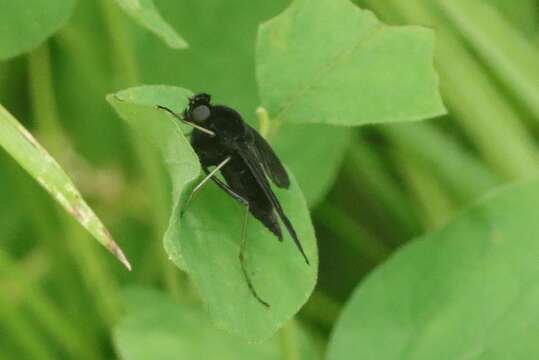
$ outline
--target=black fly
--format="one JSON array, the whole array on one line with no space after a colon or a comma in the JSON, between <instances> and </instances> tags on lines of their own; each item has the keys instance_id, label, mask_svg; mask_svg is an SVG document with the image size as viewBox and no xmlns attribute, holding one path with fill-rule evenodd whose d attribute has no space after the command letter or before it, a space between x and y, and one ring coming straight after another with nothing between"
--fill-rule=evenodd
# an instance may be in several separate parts
<instances>
[{"instance_id":1,"label":"black fly","mask_svg":"<svg viewBox=\"0 0 539 360\"><path fill-rule=\"evenodd\" d=\"M242 229L239 258L244 276L250 290L256 299L265 306L270 307L257 293L245 268L244 253L246 237L245 231L249 212L277 237L282 242L282 234L278 219L279 217L308 265L309 261L292 225L271 188L268 176L277 187L288 188L290 184L288 174L280 161L264 138L254 129L244 122L240 114L229 107L210 104L210 95L201 93L190 98L188 107L181 116L166 107L157 106L194 128L191 137L191 144L198 156L206 176L193 190L184 205L182 214L193 197L202 187L210 179L229 195L246 208ZM219 171L224 181L216 176Z\"/></svg>"}]
</instances>

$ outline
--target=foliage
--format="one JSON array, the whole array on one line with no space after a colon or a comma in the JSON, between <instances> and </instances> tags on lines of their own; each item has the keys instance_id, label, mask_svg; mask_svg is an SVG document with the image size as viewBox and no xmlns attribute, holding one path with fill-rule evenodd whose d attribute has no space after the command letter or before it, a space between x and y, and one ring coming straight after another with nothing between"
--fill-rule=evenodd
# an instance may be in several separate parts
<instances>
[{"instance_id":1,"label":"foliage","mask_svg":"<svg viewBox=\"0 0 539 360\"><path fill-rule=\"evenodd\" d=\"M0 1L0 145L7 151L0 151L0 331L0 358L210 358L313 359L326 355L330 358L410 359L448 357L528 359L539 356L533 337L535 325L536 236L538 149L537 14L535 1L356 0L200 1L174 0ZM211 183L203 189L180 220L180 208L201 173L199 163L185 135L189 130L155 106L163 104L181 114L192 92L210 92L215 102L235 107L251 125L262 129L290 172L293 183L289 191L275 190L298 232L312 264L307 267L288 236L281 244L255 220L249 220L246 264L256 287L272 308L266 309L249 294L239 266L238 248L242 209ZM81 226L119 256L105 223L134 268L126 272ZM266 108L270 121L257 122L257 108Z\"/></svg>"},{"instance_id":2,"label":"foliage","mask_svg":"<svg viewBox=\"0 0 539 360\"><path fill-rule=\"evenodd\" d=\"M465 211L445 227L414 241L377 269L356 289L336 326L330 345L328 359L349 359L351 352L363 359L431 359L435 357L451 358L490 359L525 358L539 351L533 330L539 322L535 307L539 294L537 284L539 270L536 265L539 248L537 240L539 230L535 225L535 207L539 200L538 180L523 184L515 185L493 193Z\"/></svg>"},{"instance_id":3,"label":"foliage","mask_svg":"<svg viewBox=\"0 0 539 360\"><path fill-rule=\"evenodd\" d=\"M0 48L0 60L4 60L21 54L29 51L36 47L47 38L57 31L64 25L71 15L76 4L76 0L63 0L52 3L46 0L29 0L23 4L6 0L0 2L1 11L0 16Z\"/></svg>"},{"instance_id":4,"label":"foliage","mask_svg":"<svg viewBox=\"0 0 539 360\"><path fill-rule=\"evenodd\" d=\"M182 303L176 303L159 292L143 289L132 288L125 291L125 298L129 301L126 305L129 315L117 326L114 336L120 354L123 358L138 359L158 358L163 359L175 359L179 353L186 358L223 359L247 359L252 358L268 360L282 358L279 348L279 334L262 343L252 344L219 330L210 324L207 314L200 307ZM292 347L297 355L296 359L315 359L320 358L306 333L296 323L287 324L287 331L291 332ZM148 328L155 328L149 335Z\"/></svg>"}]
</instances>

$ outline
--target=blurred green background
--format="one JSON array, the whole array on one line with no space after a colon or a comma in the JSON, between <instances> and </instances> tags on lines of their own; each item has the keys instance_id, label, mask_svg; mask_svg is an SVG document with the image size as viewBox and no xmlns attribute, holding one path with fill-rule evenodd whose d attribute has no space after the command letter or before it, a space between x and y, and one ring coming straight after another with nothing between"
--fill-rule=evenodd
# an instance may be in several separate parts
<instances>
[{"instance_id":1,"label":"blurred green background","mask_svg":"<svg viewBox=\"0 0 539 360\"><path fill-rule=\"evenodd\" d=\"M105 101L106 94L137 84L168 84L211 93L216 101L235 108L256 125L255 108L260 105L255 78L254 48L258 24L282 12L288 1L217 1L157 0L156 4L167 21L191 44L188 50L173 50L130 20L112 2L80 0L67 24L31 53L0 62L0 102L37 137L66 170L129 257L135 271L128 273L60 208L5 152L0 153L0 359L117 358L110 333L125 313L123 288L133 285L163 290L172 296L197 303L197 295L186 277L168 260L162 246L162 235L168 222L169 184L154 154L135 137ZM446 223L461 209L495 186L536 175L538 167L539 101L539 5L537 1L484 0L461 6L449 2L424 0L356 1L360 7L372 9L380 19L392 25L417 24L433 29L436 35L436 68L449 115L419 123L316 130L310 142L302 129L292 129L276 141L276 150L297 175L310 205L318 240L320 262L318 288L296 318L323 350L340 310L360 280L401 245ZM313 161L308 151L324 140L332 147ZM487 12L477 10L477 3L489 3Z\"/></svg>"}]
</instances>

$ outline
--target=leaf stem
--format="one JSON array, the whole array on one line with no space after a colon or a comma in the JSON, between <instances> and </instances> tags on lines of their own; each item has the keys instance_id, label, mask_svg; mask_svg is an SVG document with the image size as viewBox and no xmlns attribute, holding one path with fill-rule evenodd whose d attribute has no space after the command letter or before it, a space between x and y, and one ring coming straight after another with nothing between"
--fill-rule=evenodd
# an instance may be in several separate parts
<instances>
[{"instance_id":1,"label":"leaf stem","mask_svg":"<svg viewBox=\"0 0 539 360\"><path fill-rule=\"evenodd\" d=\"M256 114L259 121L259 125L260 127L259 131L261 135L265 138L267 138L270 132L271 124L268 112L267 111L264 107L258 107L256 110Z\"/></svg>"},{"instance_id":2,"label":"leaf stem","mask_svg":"<svg viewBox=\"0 0 539 360\"><path fill-rule=\"evenodd\" d=\"M300 355L299 350L297 344L297 325L294 319L291 319L288 323L283 326L279 332L279 337L281 349L282 359L287 360L300 360Z\"/></svg>"}]
</instances>

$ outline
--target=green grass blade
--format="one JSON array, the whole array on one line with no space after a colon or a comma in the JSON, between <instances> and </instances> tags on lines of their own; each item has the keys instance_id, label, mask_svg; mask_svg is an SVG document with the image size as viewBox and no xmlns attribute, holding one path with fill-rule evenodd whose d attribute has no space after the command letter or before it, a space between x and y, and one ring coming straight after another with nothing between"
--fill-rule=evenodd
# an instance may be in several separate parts
<instances>
[{"instance_id":1,"label":"green grass blade","mask_svg":"<svg viewBox=\"0 0 539 360\"><path fill-rule=\"evenodd\" d=\"M342 210L338 207L327 202L318 206L314 215L318 218L318 221L328 228L338 237L349 243L354 250L368 260L375 264L387 258L392 250L380 240L376 238L366 231L360 224L356 223L352 215Z\"/></svg>"},{"instance_id":2,"label":"green grass blade","mask_svg":"<svg viewBox=\"0 0 539 360\"><path fill-rule=\"evenodd\" d=\"M442 92L455 119L467 134L469 138L476 146L492 168L500 175L508 179L530 177L538 172L539 156L535 142L513 109L484 71L481 65L451 31L447 30L447 24L431 7L432 3L420 0L391 0L387 2L378 2L369 0L369 4L383 12L388 7L398 11L399 15L407 21L435 26L438 40L435 59L440 78Z\"/></svg>"},{"instance_id":3,"label":"green grass blade","mask_svg":"<svg viewBox=\"0 0 539 360\"><path fill-rule=\"evenodd\" d=\"M408 195L396 180L392 176L389 165L381 155L379 149L373 147L371 143L367 142L361 131L356 138L347 155L343 168L343 173L355 188L362 189L372 197L384 212L385 216L392 225L388 226L392 231L393 235L397 236L399 240L406 239L420 231L417 215Z\"/></svg>"},{"instance_id":4,"label":"green grass blade","mask_svg":"<svg viewBox=\"0 0 539 360\"><path fill-rule=\"evenodd\" d=\"M86 229L92 234L99 243L107 248L127 269L131 269L129 262L106 228L92 210L83 199L71 180L60 166L34 138L4 107L0 104L0 144L42 187L46 189L57 202Z\"/></svg>"},{"instance_id":5,"label":"green grass blade","mask_svg":"<svg viewBox=\"0 0 539 360\"><path fill-rule=\"evenodd\" d=\"M429 170L424 168L417 164L415 159L405 157L401 152L396 152L394 155L399 166L400 171L409 188L416 198L416 202L422 210L423 216L421 216L425 229L434 229L447 222L454 213L455 207L451 198L446 192L438 180L432 177Z\"/></svg>"},{"instance_id":6,"label":"green grass blade","mask_svg":"<svg viewBox=\"0 0 539 360\"><path fill-rule=\"evenodd\" d=\"M524 35L531 40L535 40L539 30L539 13L537 10L537 0L520 0L518 4L512 1L504 0L489 0L489 3L500 11L508 21L509 21Z\"/></svg>"},{"instance_id":7,"label":"green grass blade","mask_svg":"<svg viewBox=\"0 0 539 360\"><path fill-rule=\"evenodd\" d=\"M57 305L50 301L38 287L38 283L43 281L42 277L35 279L28 276L24 269L11 259L9 255L0 250L0 274L2 282L0 285L10 301L13 308L11 311L19 312L22 304L26 305L31 313L36 322L41 323L45 331L56 341L61 345L70 356L85 359L91 359L97 356L96 352L89 345L65 315ZM41 272L44 265L38 263ZM39 260L34 257L31 261Z\"/></svg>"},{"instance_id":8,"label":"green grass blade","mask_svg":"<svg viewBox=\"0 0 539 360\"><path fill-rule=\"evenodd\" d=\"M533 112L537 120L539 120L539 73L538 69L539 59L539 51L536 46L525 38L513 27L486 1L479 1L456 0L452 1L441 1L437 2L450 18L458 29L464 34L466 38L507 85Z\"/></svg>"},{"instance_id":9,"label":"green grass blade","mask_svg":"<svg viewBox=\"0 0 539 360\"><path fill-rule=\"evenodd\" d=\"M461 143L447 135L436 127L428 123L416 123L388 126L382 128L383 133L407 156L414 159L417 163L421 164L431 173L436 175L445 184L450 187L452 193L461 201L466 202L477 197L500 183L501 179L475 157L472 152L464 148Z\"/></svg>"}]
</instances>

